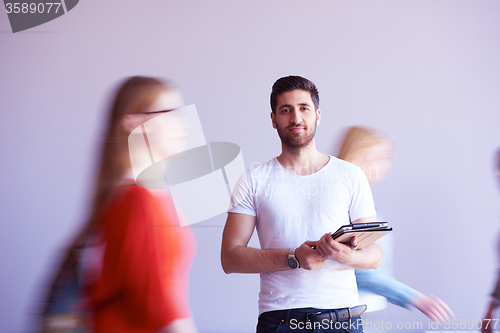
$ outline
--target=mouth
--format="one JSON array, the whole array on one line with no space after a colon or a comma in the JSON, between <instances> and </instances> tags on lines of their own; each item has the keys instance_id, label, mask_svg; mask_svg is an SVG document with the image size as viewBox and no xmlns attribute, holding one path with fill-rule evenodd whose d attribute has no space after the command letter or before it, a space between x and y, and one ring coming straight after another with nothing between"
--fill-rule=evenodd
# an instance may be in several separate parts
<instances>
[{"instance_id":1,"label":"mouth","mask_svg":"<svg viewBox=\"0 0 500 333\"><path fill-rule=\"evenodd\" d=\"M289 131L294 132L299 132L305 130L305 128L303 127L292 127L288 128Z\"/></svg>"}]
</instances>

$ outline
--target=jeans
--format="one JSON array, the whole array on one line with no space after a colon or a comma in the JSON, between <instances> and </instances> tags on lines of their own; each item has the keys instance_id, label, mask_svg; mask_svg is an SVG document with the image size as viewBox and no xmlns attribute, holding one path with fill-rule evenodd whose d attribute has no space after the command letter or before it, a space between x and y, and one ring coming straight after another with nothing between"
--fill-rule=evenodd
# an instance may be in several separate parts
<instances>
[{"instance_id":1,"label":"jeans","mask_svg":"<svg viewBox=\"0 0 500 333\"><path fill-rule=\"evenodd\" d=\"M258 317L257 333L363 333L361 317L360 316L344 321L332 322L327 320L317 321L306 321L302 322L294 319L290 320L284 320L276 318L265 312Z\"/></svg>"}]
</instances>

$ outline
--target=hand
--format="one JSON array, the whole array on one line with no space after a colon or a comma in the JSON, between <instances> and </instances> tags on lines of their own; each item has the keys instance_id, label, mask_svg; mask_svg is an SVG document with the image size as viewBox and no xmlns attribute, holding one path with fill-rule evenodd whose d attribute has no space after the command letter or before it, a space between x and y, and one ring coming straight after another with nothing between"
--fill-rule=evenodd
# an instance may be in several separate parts
<instances>
[{"instance_id":1,"label":"hand","mask_svg":"<svg viewBox=\"0 0 500 333\"><path fill-rule=\"evenodd\" d=\"M453 312L451 310L443 301L438 298L434 296L419 295L412 303L413 305L424 314L434 321L438 321L441 325L447 320L454 316Z\"/></svg>"},{"instance_id":2,"label":"hand","mask_svg":"<svg viewBox=\"0 0 500 333\"><path fill-rule=\"evenodd\" d=\"M318 241L305 241L301 246L297 248L295 254L296 258L299 262L301 268L308 270L313 270L320 266L323 262L328 259L322 257L313 247L317 246Z\"/></svg>"},{"instance_id":3,"label":"hand","mask_svg":"<svg viewBox=\"0 0 500 333\"><path fill-rule=\"evenodd\" d=\"M321 237L321 239L317 242L316 249L321 256L325 258L333 260L343 264L348 264L351 262L355 252L357 248L357 239L355 235L351 239L351 245L348 245L335 241L332 237L331 233L327 233Z\"/></svg>"}]
</instances>

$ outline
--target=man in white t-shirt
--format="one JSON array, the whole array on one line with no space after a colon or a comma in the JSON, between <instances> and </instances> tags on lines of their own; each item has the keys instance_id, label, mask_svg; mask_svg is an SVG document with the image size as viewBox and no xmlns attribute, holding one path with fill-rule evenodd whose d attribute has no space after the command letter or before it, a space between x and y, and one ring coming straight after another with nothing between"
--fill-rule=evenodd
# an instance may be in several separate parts
<instances>
[{"instance_id":1,"label":"man in white t-shirt","mask_svg":"<svg viewBox=\"0 0 500 333\"><path fill-rule=\"evenodd\" d=\"M271 96L271 114L272 124L277 131L282 143L282 153L268 162L246 172L240 179L233 192L232 202L224 230L221 254L222 265L225 273L261 273L261 290L259 296L259 319L256 332L362 332L359 317L366 307L359 305L354 269L376 268L382 262L382 250L378 241L360 250L357 249L357 240L353 238L350 245L342 244L332 239L331 233L342 225L377 221L370 188L365 175L359 167L331 156L320 153L316 148L314 136L320 121L319 97L315 85L307 79L297 76L289 76L278 79L273 86ZM252 248L247 246L255 227L257 228L261 249Z\"/></svg>"}]
</instances>

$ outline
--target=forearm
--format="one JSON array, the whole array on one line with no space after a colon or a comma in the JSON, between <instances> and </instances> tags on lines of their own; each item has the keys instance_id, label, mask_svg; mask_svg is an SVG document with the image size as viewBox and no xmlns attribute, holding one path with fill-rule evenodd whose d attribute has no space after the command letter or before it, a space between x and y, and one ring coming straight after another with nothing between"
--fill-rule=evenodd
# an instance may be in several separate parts
<instances>
[{"instance_id":1,"label":"forearm","mask_svg":"<svg viewBox=\"0 0 500 333\"><path fill-rule=\"evenodd\" d=\"M224 272L228 274L233 273L263 273L288 269L287 261L289 249L273 249L265 250L242 246L235 246L229 249L222 248L221 259L222 265Z\"/></svg>"},{"instance_id":2,"label":"forearm","mask_svg":"<svg viewBox=\"0 0 500 333\"><path fill-rule=\"evenodd\" d=\"M288 269L287 262L289 249L259 249L248 247L248 243L254 230L256 222L256 217L248 215L235 213L229 213L223 233L221 251L221 261L222 267L225 273L262 273Z\"/></svg>"},{"instance_id":3,"label":"forearm","mask_svg":"<svg viewBox=\"0 0 500 333\"><path fill-rule=\"evenodd\" d=\"M382 262L383 255L382 254L382 247L379 239L373 243L363 249L354 251L349 259L344 263L347 265L352 267L356 269L373 269L379 267Z\"/></svg>"},{"instance_id":4,"label":"forearm","mask_svg":"<svg viewBox=\"0 0 500 333\"><path fill-rule=\"evenodd\" d=\"M221 252L221 261L223 269L225 273L264 273L290 269L287 262L290 249L259 249L248 247L248 243L253 232L256 222L256 217L247 215L229 212L223 234ZM296 249L295 256L301 267L307 270L315 269L321 265L326 259L319 254L314 248L318 242L314 241L306 241L301 246Z\"/></svg>"}]
</instances>

